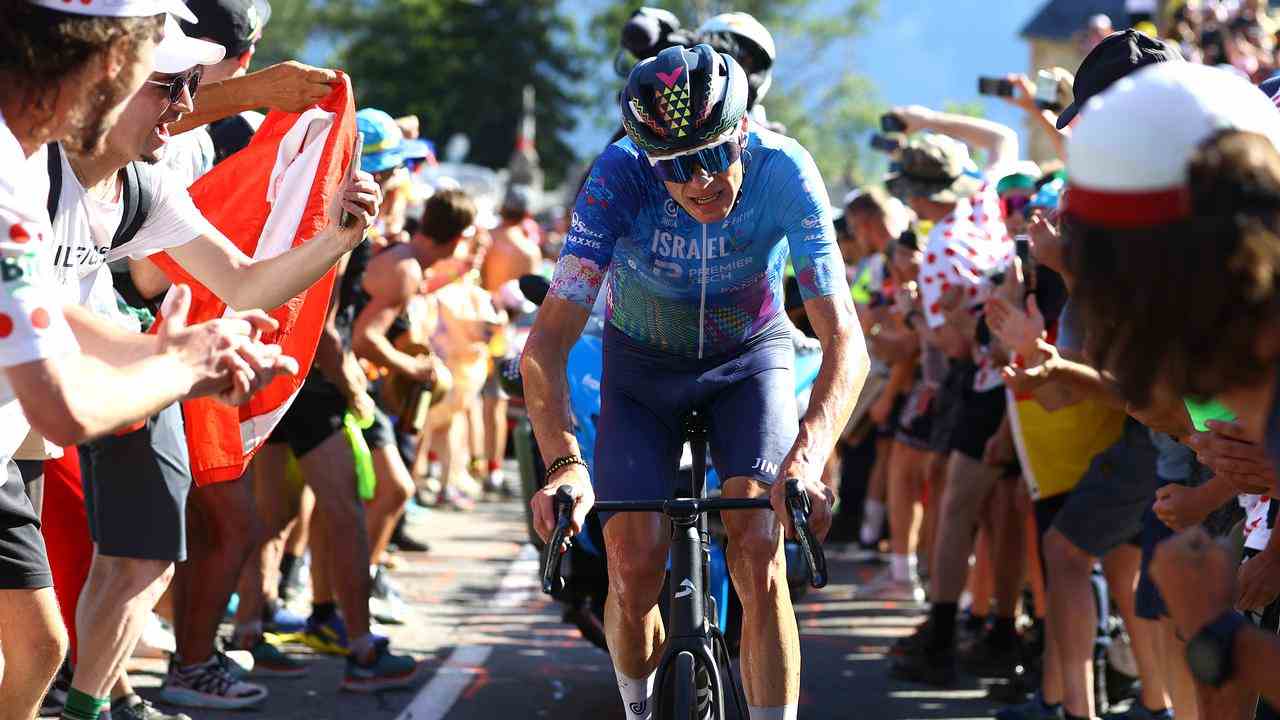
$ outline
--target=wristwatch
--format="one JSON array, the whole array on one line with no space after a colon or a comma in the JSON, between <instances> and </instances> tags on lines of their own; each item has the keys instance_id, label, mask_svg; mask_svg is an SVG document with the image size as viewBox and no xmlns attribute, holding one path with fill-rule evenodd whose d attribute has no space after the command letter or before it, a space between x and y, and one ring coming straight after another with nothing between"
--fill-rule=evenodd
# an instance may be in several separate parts
<instances>
[{"instance_id":1,"label":"wristwatch","mask_svg":"<svg viewBox=\"0 0 1280 720\"><path fill-rule=\"evenodd\" d=\"M1187 644L1186 655L1189 667L1194 678L1198 681L1213 687L1219 687L1229 680L1234 670L1233 657L1234 640L1241 627L1247 622L1243 615L1233 610L1224 613L1193 636Z\"/></svg>"}]
</instances>

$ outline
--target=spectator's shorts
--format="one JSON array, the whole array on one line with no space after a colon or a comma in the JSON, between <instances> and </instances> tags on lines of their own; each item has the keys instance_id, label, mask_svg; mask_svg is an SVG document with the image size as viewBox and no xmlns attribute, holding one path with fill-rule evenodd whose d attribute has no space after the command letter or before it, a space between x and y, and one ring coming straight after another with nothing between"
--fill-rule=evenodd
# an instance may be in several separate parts
<instances>
[{"instance_id":1,"label":"spectator's shorts","mask_svg":"<svg viewBox=\"0 0 1280 720\"><path fill-rule=\"evenodd\" d=\"M44 541L40 531L40 523L26 494L24 481L15 461L7 458L0 470L0 590L29 590L51 587L53 583Z\"/></svg>"},{"instance_id":2,"label":"spectator's shorts","mask_svg":"<svg viewBox=\"0 0 1280 720\"><path fill-rule=\"evenodd\" d=\"M975 460L982 461L987 441L996 433L1004 416L1007 395L1003 386L980 392L972 389L977 367L970 361L953 361L946 378L935 399L936 412L930 446L935 452L948 453L955 451Z\"/></svg>"},{"instance_id":3,"label":"spectator's shorts","mask_svg":"<svg viewBox=\"0 0 1280 720\"><path fill-rule=\"evenodd\" d=\"M923 404L928 389L923 381L919 380L901 403L897 418L895 440L903 444L918 450L929 450L934 422L933 403Z\"/></svg>"},{"instance_id":4,"label":"spectator's shorts","mask_svg":"<svg viewBox=\"0 0 1280 720\"><path fill-rule=\"evenodd\" d=\"M601 397L593 482L598 500L639 500L672 498L679 484L678 464L683 444L682 420L690 410L704 409L709 427L709 447L719 478L749 477L767 485L773 482L799 431L793 370L794 349L785 318L779 314L781 321L772 323L735 352L699 359L671 355L645 346L610 325L605 329Z\"/></svg>"},{"instance_id":5,"label":"spectator's shorts","mask_svg":"<svg viewBox=\"0 0 1280 720\"><path fill-rule=\"evenodd\" d=\"M1156 452L1146 428L1130 418L1120 440L1094 458L1088 470L1053 521L1053 526L1077 547L1094 557L1102 557L1111 550L1126 542L1137 544L1143 525L1143 516L1154 501L1156 486L1155 460Z\"/></svg>"},{"instance_id":6,"label":"spectator's shorts","mask_svg":"<svg viewBox=\"0 0 1280 720\"><path fill-rule=\"evenodd\" d=\"M1174 535L1175 531L1162 522L1153 510L1153 503L1148 506L1143 515L1141 535L1141 547L1142 551L1140 572L1135 594L1135 613L1138 617L1148 620L1157 620L1168 614L1167 607L1159 590L1151 578L1149 570L1156 546L1164 540ZM1159 480L1158 488L1170 482Z\"/></svg>"},{"instance_id":7,"label":"spectator's shorts","mask_svg":"<svg viewBox=\"0 0 1280 720\"><path fill-rule=\"evenodd\" d=\"M293 403L269 437L268 443L287 443L296 457L301 458L319 446L335 433L341 431L347 407L347 401L332 384L313 373L299 391Z\"/></svg>"},{"instance_id":8,"label":"spectator's shorts","mask_svg":"<svg viewBox=\"0 0 1280 720\"><path fill-rule=\"evenodd\" d=\"M82 481L90 533L101 554L115 557L180 562L186 560L186 504L192 481L181 406L174 403L146 421L144 428L122 434L105 436L81 445L79 449Z\"/></svg>"}]
</instances>

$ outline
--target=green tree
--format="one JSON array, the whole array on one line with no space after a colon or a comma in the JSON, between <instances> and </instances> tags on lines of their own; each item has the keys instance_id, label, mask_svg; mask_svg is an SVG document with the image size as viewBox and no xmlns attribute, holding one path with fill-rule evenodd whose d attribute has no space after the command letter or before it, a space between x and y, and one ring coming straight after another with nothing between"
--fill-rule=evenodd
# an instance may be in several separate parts
<instances>
[{"instance_id":1,"label":"green tree","mask_svg":"<svg viewBox=\"0 0 1280 720\"><path fill-rule=\"evenodd\" d=\"M378 107L394 115L418 114L423 136L442 142L455 133L465 134L472 143L468 161L494 168L505 166L512 154L521 113L522 89L528 83L536 90L537 149L550 185L559 182L575 157L563 136L574 127L573 108L583 101L576 86L582 75L582 55L571 22L561 13L555 0L332 0L322 6L308 0L274 0L312 25L312 36L300 38L302 44L317 37L329 40L334 48L333 65L351 74L359 105ZM285 52L300 52L299 40L284 37L279 46Z\"/></svg>"},{"instance_id":2,"label":"green tree","mask_svg":"<svg viewBox=\"0 0 1280 720\"><path fill-rule=\"evenodd\" d=\"M818 4L800 0L744 0L732 3L713 0L666 0L644 4L671 9L691 31L712 15L728 11L749 12L770 30L778 49L772 88L764 101L770 120L779 122L812 153L829 186L849 186L864 179L879 161L866 146L867 134L874 126L880 110L873 84L853 71L831 74L831 66L851 66L851 43L878 11L878 0L847 0ZM611 3L588 23L597 65L612 67L612 60L618 49L620 29L642 3L630 0ZM606 125L617 125L617 111L610 101L622 81L610 72L596 79L603 86L594 95L607 101L600 104L600 115Z\"/></svg>"},{"instance_id":3,"label":"green tree","mask_svg":"<svg viewBox=\"0 0 1280 720\"><path fill-rule=\"evenodd\" d=\"M271 0L271 17L256 48L253 64L254 69L289 60L299 60L306 56L308 42L317 32L326 30L326 21L324 8L309 0Z\"/></svg>"}]
</instances>

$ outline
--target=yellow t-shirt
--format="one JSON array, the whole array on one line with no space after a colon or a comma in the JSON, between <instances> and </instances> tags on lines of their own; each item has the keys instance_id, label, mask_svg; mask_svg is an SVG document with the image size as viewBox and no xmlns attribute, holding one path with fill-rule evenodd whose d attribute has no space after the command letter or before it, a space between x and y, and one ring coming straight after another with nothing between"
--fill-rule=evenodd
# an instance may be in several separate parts
<instances>
[{"instance_id":1,"label":"yellow t-shirt","mask_svg":"<svg viewBox=\"0 0 1280 720\"><path fill-rule=\"evenodd\" d=\"M1006 390L1009 398L1010 420L1018 455L1031 498L1035 500L1047 499L1074 489L1095 456L1122 438L1126 413L1094 400L1087 400L1053 411L1046 410L1035 398L1014 398L1012 391Z\"/></svg>"}]
</instances>

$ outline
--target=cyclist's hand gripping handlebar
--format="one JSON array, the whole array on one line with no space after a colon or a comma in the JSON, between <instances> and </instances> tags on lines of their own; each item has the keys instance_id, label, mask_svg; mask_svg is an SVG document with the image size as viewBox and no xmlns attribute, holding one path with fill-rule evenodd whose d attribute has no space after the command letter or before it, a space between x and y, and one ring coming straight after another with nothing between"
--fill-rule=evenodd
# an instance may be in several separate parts
<instances>
[{"instance_id":1,"label":"cyclist's hand gripping handlebar","mask_svg":"<svg viewBox=\"0 0 1280 720\"><path fill-rule=\"evenodd\" d=\"M544 549L542 568L542 591L547 594L558 593L562 587L563 581L560 575L560 563L564 544L572 527L572 515L574 506L577 500L571 488L562 485L557 491L553 501L557 519L555 527Z\"/></svg>"},{"instance_id":2,"label":"cyclist's hand gripping handlebar","mask_svg":"<svg viewBox=\"0 0 1280 720\"><path fill-rule=\"evenodd\" d=\"M811 575L810 581L813 588L823 588L827 583L828 578L825 556L821 544L809 528L808 519L811 508L808 494L801 489L799 481L793 478L785 481L786 499L796 538L801 547Z\"/></svg>"}]
</instances>

